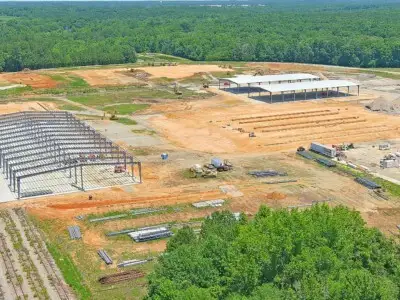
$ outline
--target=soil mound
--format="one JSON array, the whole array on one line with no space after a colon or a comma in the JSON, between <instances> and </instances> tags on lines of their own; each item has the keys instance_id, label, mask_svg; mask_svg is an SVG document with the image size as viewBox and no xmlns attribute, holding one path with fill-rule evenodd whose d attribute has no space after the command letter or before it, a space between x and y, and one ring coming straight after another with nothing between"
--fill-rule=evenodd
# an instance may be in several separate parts
<instances>
[{"instance_id":1,"label":"soil mound","mask_svg":"<svg viewBox=\"0 0 400 300\"><path fill-rule=\"evenodd\" d=\"M400 114L400 98L395 99L393 100L389 100L382 97L381 97L368 104L366 107L372 111L389 113L394 114Z\"/></svg>"},{"instance_id":2,"label":"soil mound","mask_svg":"<svg viewBox=\"0 0 400 300\"><path fill-rule=\"evenodd\" d=\"M281 200L286 198L286 195L278 192L271 192L273 193L268 193L267 196L268 199L277 200Z\"/></svg>"}]
</instances>

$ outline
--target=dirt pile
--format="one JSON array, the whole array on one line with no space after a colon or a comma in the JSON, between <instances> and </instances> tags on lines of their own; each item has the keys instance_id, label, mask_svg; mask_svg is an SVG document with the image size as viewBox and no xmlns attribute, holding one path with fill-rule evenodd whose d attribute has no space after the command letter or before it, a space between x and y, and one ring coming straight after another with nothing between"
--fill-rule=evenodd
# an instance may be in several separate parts
<instances>
[{"instance_id":1,"label":"dirt pile","mask_svg":"<svg viewBox=\"0 0 400 300\"><path fill-rule=\"evenodd\" d=\"M392 100L387 99L383 97L380 97L369 104L365 106L372 111L389 113L392 114L400 114L400 97L396 99Z\"/></svg>"},{"instance_id":2,"label":"dirt pile","mask_svg":"<svg viewBox=\"0 0 400 300\"><path fill-rule=\"evenodd\" d=\"M273 193L269 193L265 196L267 196L267 199L278 200L282 200L286 198L286 195L278 192L271 192Z\"/></svg>"}]
</instances>

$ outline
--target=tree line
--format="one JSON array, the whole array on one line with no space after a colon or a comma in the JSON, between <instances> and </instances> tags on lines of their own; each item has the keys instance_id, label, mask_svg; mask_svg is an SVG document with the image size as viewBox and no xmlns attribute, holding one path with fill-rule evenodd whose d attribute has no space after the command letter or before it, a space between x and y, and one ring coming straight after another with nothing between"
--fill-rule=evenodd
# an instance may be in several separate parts
<instances>
[{"instance_id":1,"label":"tree line","mask_svg":"<svg viewBox=\"0 0 400 300\"><path fill-rule=\"evenodd\" d=\"M111 2L92 3L88 2L68 3L19 3L5 2L0 4L0 71L16 71L26 68L34 69L54 67L135 62L137 52L159 52L195 60L216 61L275 61L312 63L360 67L400 67L400 4L376 0L366 3L355 1L349 4L341 1L334 4L327 0L302 2L288 0L266 4L253 4L249 6L229 6L225 4L220 7L200 6L209 3L161 5L157 3L146 4Z\"/></svg>"},{"instance_id":2,"label":"tree line","mask_svg":"<svg viewBox=\"0 0 400 300\"><path fill-rule=\"evenodd\" d=\"M154 272L150 275L147 299L168 300L194 299L203 300L210 299L249 300L275 300L282 299L298 300L302 299L313 300L329 299L336 300L350 299L355 300L399 300L400 278L400 246L392 240L388 239L376 229L367 228L359 213L342 206L330 208L326 205L312 207L304 211L271 210L262 206L254 218L249 220L243 215L239 221L229 212L216 212L206 219L198 237L189 226L182 229L168 241L167 248L159 260Z\"/></svg>"}]
</instances>

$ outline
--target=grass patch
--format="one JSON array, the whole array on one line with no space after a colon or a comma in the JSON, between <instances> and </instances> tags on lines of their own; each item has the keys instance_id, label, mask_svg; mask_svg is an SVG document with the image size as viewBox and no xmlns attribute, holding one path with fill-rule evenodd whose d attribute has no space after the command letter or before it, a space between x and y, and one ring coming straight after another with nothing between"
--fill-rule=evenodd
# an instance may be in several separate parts
<instances>
[{"instance_id":1,"label":"grass patch","mask_svg":"<svg viewBox=\"0 0 400 300\"><path fill-rule=\"evenodd\" d=\"M4 90L0 90L0 98L3 98L17 96L23 95L25 93L30 92L33 90L31 86L26 86L24 87L20 87L9 89Z\"/></svg>"},{"instance_id":2,"label":"grass patch","mask_svg":"<svg viewBox=\"0 0 400 300\"><path fill-rule=\"evenodd\" d=\"M104 107L103 110L110 113L116 112L117 114L124 115L128 115L136 112L142 110L143 110L150 106L147 104L122 104L118 105L115 105Z\"/></svg>"},{"instance_id":3,"label":"grass patch","mask_svg":"<svg viewBox=\"0 0 400 300\"><path fill-rule=\"evenodd\" d=\"M78 76L69 74L45 74L48 76L59 83L58 87L61 88L76 88L89 87L89 84L82 78Z\"/></svg>"},{"instance_id":4,"label":"grass patch","mask_svg":"<svg viewBox=\"0 0 400 300\"><path fill-rule=\"evenodd\" d=\"M137 125L137 122L134 120L127 118L119 118L118 120L114 120L117 122L125 125Z\"/></svg>"},{"instance_id":5,"label":"grass patch","mask_svg":"<svg viewBox=\"0 0 400 300\"><path fill-rule=\"evenodd\" d=\"M99 248L79 241L73 241L69 239L66 228L70 223L64 220L48 219L50 220L38 220L36 223L46 235L52 255L59 266L62 270L64 277L71 276L71 283L66 277L66 281L75 289L77 295L77 299L94 299L98 300L121 299L143 299L147 292L147 278L145 277L130 281L123 282L113 285L103 285L98 282L98 279L103 276L114 274L119 271L114 267L105 267L104 263L99 258L96 252ZM106 243L102 246L113 259L116 262L126 259L130 259L139 258L139 256L132 248L133 240L118 240L108 239ZM134 267L148 274L154 269L154 263L152 262L140 266ZM124 249L124 258L119 254L114 251L115 248ZM149 256L157 256L157 253L145 253ZM76 285L81 286L80 290L76 290ZM93 226L91 230L98 230ZM131 268L126 268L123 270L128 270ZM85 236L85 231L82 235Z\"/></svg>"},{"instance_id":6,"label":"grass patch","mask_svg":"<svg viewBox=\"0 0 400 300\"><path fill-rule=\"evenodd\" d=\"M58 267L62 273L66 283L70 285L77 294L79 299L92 299L92 295L90 291L87 286L82 283L83 281L82 275L76 267L72 259L68 254L62 253L62 250L55 245L47 243L47 247Z\"/></svg>"},{"instance_id":7,"label":"grass patch","mask_svg":"<svg viewBox=\"0 0 400 300\"><path fill-rule=\"evenodd\" d=\"M108 109L109 105L115 104L115 106L129 104L134 104L135 99L171 99L194 98L201 98L208 97L208 94L198 94L185 88L181 88L182 95L177 95L174 93L172 88L162 88L164 89L151 88L144 86L126 86L122 87L109 87L97 90L96 92L75 93L68 96L70 100L92 107L100 109ZM121 109L126 109L123 105Z\"/></svg>"},{"instance_id":8,"label":"grass patch","mask_svg":"<svg viewBox=\"0 0 400 300\"><path fill-rule=\"evenodd\" d=\"M60 106L59 105L59 109L63 110L74 111L84 111L85 109L81 107L75 105L69 104L64 104Z\"/></svg>"},{"instance_id":9,"label":"grass patch","mask_svg":"<svg viewBox=\"0 0 400 300\"><path fill-rule=\"evenodd\" d=\"M135 134L145 135L149 135L151 136L156 134L156 131L152 130L144 129L132 129L131 132Z\"/></svg>"},{"instance_id":10,"label":"grass patch","mask_svg":"<svg viewBox=\"0 0 400 300\"><path fill-rule=\"evenodd\" d=\"M387 78L391 79L398 80L400 79L400 73L398 74L390 73L390 71L385 71L367 70L361 70L361 73L373 74L380 77Z\"/></svg>"},{"instance_id":11,"label":"grass patch","mask_svg":"<svg viewBox=\"0 0 400 300\"><path fill-rule=\"evenodd\" d=\"M340 173L344 173L353 177L364 177L368 179L373 181L382 186L382 188L395 197L400 197L400 186L396 184L378 177L372 175L368 173L364 172L360 170L354 169L346 165L341 164L337 164L337 169Z\"/></svg>"},{"instance_id":12,"label":"grass patch","mask_svg":"<svg viewBox=\"0 0 400 300\"><path fill-rule=\"evenodd\" d=\"M147 62L192 62L188 59L187 59L170 55L158 53L138 53L137 56L138 60L141 60Z\"/></svg>"},{"instance_id":13,"label":"grass patch","mask_svg":"<svg viewBox=\"0 0 400 300\"><path fill-rule=\"evenodd\" d=\"M359 169L355 169L341 163L337 163L335 167L329 168L325 166L314 161L316 163L322 168L328 169L332 171L342 175L349 176L355 179L357 177L363 177L375 182L383 187L383 189L391 195L395 197L400 197L400 186L396 184L378 177L372 175ZM323 158L327 159L326 157L311 151L308 152L315 158ZM305 161L310 161L304 158L303 158ZM296 156L300 157L299 155Z\"/></svg>"}]
</instances>

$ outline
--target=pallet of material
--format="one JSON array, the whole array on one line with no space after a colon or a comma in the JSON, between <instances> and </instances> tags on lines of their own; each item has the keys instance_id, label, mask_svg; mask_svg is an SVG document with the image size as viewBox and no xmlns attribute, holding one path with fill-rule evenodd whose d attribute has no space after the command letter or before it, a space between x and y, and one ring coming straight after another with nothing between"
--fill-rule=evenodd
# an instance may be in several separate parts
<instances>
[{"instance_id":1,"label":"pallet of material","mask_svg":"<svg viewBox=\"0 0 400 300\"><path fill-rule=\"evenodd\" d=\"M68 229L69 234L71 239L81 239L82 237L80 229L80 227L75 225L73 226L69 226Z\"/></svg>"},{"instance_id":2,"label":"pallet of material","mask_svg":"<svg viewBox=\"0 0 400 300\"><path fill-rule=\"evenodd\" d=\"M121 214L112 216L97 218L89 219L89 222L103 222L105 221L118 219L123 218L129 216L126 214Z\"/></svg>"},{"instance_id":3,"label":"pallet of material","mask_svg":"<svg viewBox=\"0 0 400 300\"><path fill-rule=\"evenodd\" d=\"M122 262L117 265L119 268L131 266L144 264L148 262L153 260L153 258L148 259L140 260L135 259L124 261Z\"/></svg>"},{"instance_id":4,"label":"pallet of material","mask_svg":"<svg viewBox=\"0 0 400 300\"><path fill-rule=\"evenodd\" d=\"M144 230L128 233L128 234L134 241L139 242L143 242L152 240L159 239L172 236L173 233L166 227L157 227L159 228L155 228Z\"/></svg>"},{"instance_id":5,"label":"pallet of material","mask_svg":"<svg viewBox=\"0 0 400 300\"><path fill-rule=\"evenodd\" d=\"M193 206L197 208L212 207L219 207L223 205L225 201L226 200L221 199L218 199L214 200L204 201L200 202L192 203Z\"/></svg>"},{"instance_id":6,"label":"pallet of material","mask_svg":"<svg viewBox=\"0 0 400 300\"><path fill-rule=\"evenodd\" d=\"M115 236L124 234L128 234L133 232L137 232L152 229L158 228L163 225L160 224L158 225L145 227L137 228L132 228L119 231L111 232L106 233L106 236Z\"/></svg>"},{"instance_id":7,"label":"pallet of material","mask_svg":"<svg viewBox=\"0 0 400 300\"><path fill-rule=\"evenodd\" d=\"M362 177L358 177L354 180L357 182L365 186L370 189L374 190L376 189L380 189L381 187L380 185L368 179Z\"/></svg>"},{"instance_id":8,"label":"pallet of material","mask_svg":"<svg viewBox=\"0 0 400 300\"><path fill-rule=\"evenodd\" d=\"M134 215L139 215L148 214L156 212L165 211L168 209L166 208L140 208L142 209L137 209L131 210L131 214Z\"/></svg>"},{"instance_id":9,"label":"pallet of material","mask_svg":"<svg viewBox=\"0 0 400 300\"><path fill-rule=\"evenodd\" d=\"M316 158L316 161L319 163L328 167L335 167L336 165L336 163L328 159L320 158Z\"/></svg>"},{"instance_id":10,"label":"pallet of material","mask_svg":"<svg viewBox=\"0 0 400 300\"><path fill-rule=\"evenodd\" d=\"M298 181L295 179L289 179L287 180L280 180L276 181L264 182L266 184L273 184L288 183L293 183Z\"/></svg>"},{"instance_id":11,"label":"pallet of material","mask_svg":"<svg viewBox=\"0 0 400 300\"><path fill-rule=\"evenodd\" d=\"M112 264L113 262L111 258L109 256L105 250L98 250L98 254L103 261L108 265Z\"/></svg>"},{"instance_id":12,"label":"pallet of material","mask_svg":"<svg viewBox=\"0 0 400 300\"><path fill-rule=\"evenodd\" d=\"M310 160L314 160L314 157L307 151L298 151L297 154L305 158Z\"/></svg>"},{"instance_id":13,"label":"pallet of material","mask_svg":"<svg viewBox=\"0 0 400 300\"><path fill-rule=\"evenodd\" d=\"M250 175L258 178L267 177L281 176L285 176L289 175L285 172L280 172L273 170L264 170L260 171L252 171L247 173Z\"/></svg>"}]
</instances>

